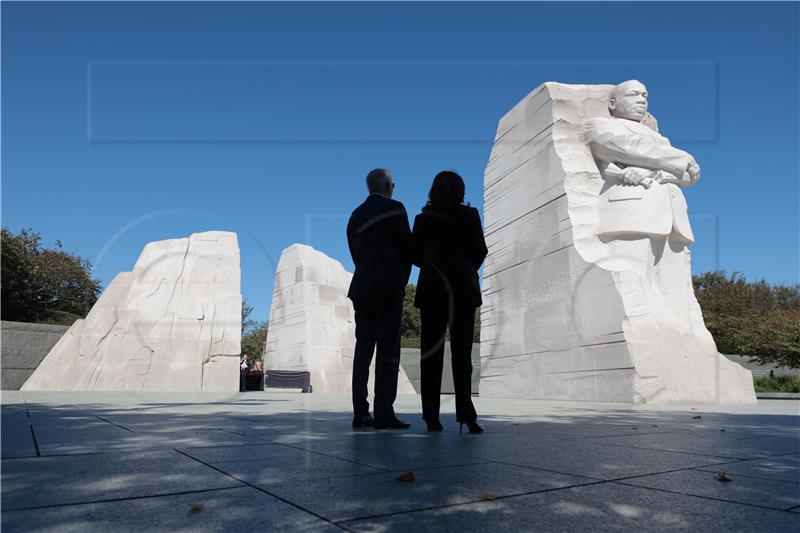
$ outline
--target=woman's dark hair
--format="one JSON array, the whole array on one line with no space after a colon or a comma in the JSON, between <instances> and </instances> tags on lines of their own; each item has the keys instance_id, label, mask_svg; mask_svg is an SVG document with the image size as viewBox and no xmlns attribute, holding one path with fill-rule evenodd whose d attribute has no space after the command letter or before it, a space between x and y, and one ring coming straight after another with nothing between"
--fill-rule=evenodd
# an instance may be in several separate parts
<instances>
[{"instance_id":1,"label":"woman's dark hair","mask_svg":"<svg viewBox=\"0 0 800 533\"><path fill-rule=\"evenodd\" d=\"M430 204L435 207L454 207L463 203L465 194L465 186L463 180L460 175L452 171L442 171L436 175L428 195Z\"/></svg>"}]
</instances>

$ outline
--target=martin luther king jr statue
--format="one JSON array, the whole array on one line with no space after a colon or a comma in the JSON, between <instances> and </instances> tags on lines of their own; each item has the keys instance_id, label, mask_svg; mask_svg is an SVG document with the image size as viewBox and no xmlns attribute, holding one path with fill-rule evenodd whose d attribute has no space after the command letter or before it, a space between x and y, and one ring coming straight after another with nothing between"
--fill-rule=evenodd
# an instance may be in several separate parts
<instances>
[{"instance_id":1,"label":"martin luther king jr statue","mask_svg":"<svg viewBox=\"0 0 800 533\"><path fill-rule=\"evenodd\" d=\"M700 178L700 169L694 158L688 153L672 146L667 138L658 134L656 121L648 112L648 91L640 81L630 80L613 87L609 103L610 117L599 117L588 120L585 125L586 139L597 162L601 174L606 181L599 198L599 236L607 238L642 235L658 238L668 236L677 243L693 243L694 239L687 214L687 206L681 188L693 185Z\"/></svg>"},{"instance_id":2,"label":"martin luther king jr statue","mask_svg":"<svg viewBox=\"0 0 800 533\"><path fill-rule=\"evenodd\" d=\"M483 269L483 307L481 311L481 396L646 403L701 402L741 404L756 403L751 373L718 352L693 290L690 246L694 241L683 190L697 183L701 170L694 157L659 134L655 118L648 111L648 91L640 81L630 80L617 85L577 85L547 82L534 89L501 117L484 175L484 219L488 256Z\"/></svg>"}]
</instances>

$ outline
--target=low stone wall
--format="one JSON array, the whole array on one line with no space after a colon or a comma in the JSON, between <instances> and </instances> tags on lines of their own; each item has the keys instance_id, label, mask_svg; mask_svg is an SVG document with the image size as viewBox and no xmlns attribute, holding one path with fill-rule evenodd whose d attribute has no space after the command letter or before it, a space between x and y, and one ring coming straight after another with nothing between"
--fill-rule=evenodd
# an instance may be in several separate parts
<instances>
[{"instance_id":1,"label":"low stone wall","mask_svg":"<svg viewBox=\"0 0 800 533\"><path fill-rule=\"evenodd\" d=\"M0 358L1 386L3 390L19 390L40 363L67 330L70 326L28 323L8 321L0 321L0 343L2 347Z\"/></svg>"},{"instance_id":2,"label":"low stone wall","mask_svg":"<svg viewBox=\"0 0 800 533\"><path fill-rule=\"evenodd\" d=\"M403 348L401 351L401 365L405 372L415 391L420 394L420 348ZM445 345L444 360L441 390L443 394L454 394L451 359L450 343L446 341ZM477 395L480 378L480 343L475 343L472 348L472 352L471 356L473 368L471 383L472 383L471 389L473 394Z\"/></svg>"}]
</instances>

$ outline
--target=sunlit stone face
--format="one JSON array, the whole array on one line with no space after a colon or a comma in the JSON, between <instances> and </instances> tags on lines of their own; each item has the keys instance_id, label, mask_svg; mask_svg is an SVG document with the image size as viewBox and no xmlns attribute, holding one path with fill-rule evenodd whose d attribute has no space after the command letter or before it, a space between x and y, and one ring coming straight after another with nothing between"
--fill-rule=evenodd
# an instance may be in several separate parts
<instances>
[{"instance_id":1,"label":"sunlit stone face","mask_svg":"<svg viewBox=\"0 0 800 533\"><path fill-rule=\"evenodd\" d=\"M646 87L640 82L635 80L629 80L616 86L613 92L609 107L613 116L619 118L641 122L647 114L648 104L648 95Z\"/></svg>"}]
</instances>

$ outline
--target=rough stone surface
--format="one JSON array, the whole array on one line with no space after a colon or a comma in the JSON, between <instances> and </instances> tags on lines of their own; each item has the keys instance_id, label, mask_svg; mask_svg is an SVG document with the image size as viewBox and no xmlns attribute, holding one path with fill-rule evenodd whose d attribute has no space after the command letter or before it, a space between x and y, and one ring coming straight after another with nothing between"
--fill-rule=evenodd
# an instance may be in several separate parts
<instances>
[{"instance_id":1,"label":"rough stone surface","mask_svg":"<svg viewBox=\"0 0 800 533\"><path fill-rule=\"evenodd\" d=\"M692 291L690 253L685 243L631 236L613 239L601 238L600 203L604 180L584 138L584 121L608 115L610 85L569 85L547 82L528 95L501 119L485 174L484 190L486 239L490 253L484 266L480 392L482 396L651 403L690 402L755 403L751 373L718 353Z\"/></svg>"},{"instance_id":2,"label":"rough stone surface","mask_svg":"<svg viewBox=\"0 0 800 533\"><path fill-rule=\"evenodd\" d=\"M238 365L241 335L241 307L239 253L236 233L213 231L193 234L188 238L152 242L146 245L132 272L119 273L112 281L84 320L78 320L63 336L23 386L22 390L129 391L238 391Z\"/></svg>"},{"instance_id":3,"label":"rough stone surface","mask_svg":"<svg viewBox=\"0 0 800 533\"><path fill-rule=\"evenodd\" d=\"M352 275L337 261L307 245L293 244L283 251L276 270L265 355L265 369L309 371L314 392L330 393L335 392L347 393L351 392L352 366L355 343L355 326L352 302L346 296ZM415 394L414 389L401 367L398 379L398 394ZM374 373L374 358L370 373L369 390L373 391Z\"/></svg>"},{"instance_id":4,"label":"rough stone surface","mask_svg":"<svg viewBox=\"0 0 800 533\"><path fill-rule=\"evenodd\" d=\"M2 337L0 362L2 379L2 390L19 390L48 353L69 328L69 326L6 321L2 321Z\"/></svg>"}]
</instances>

